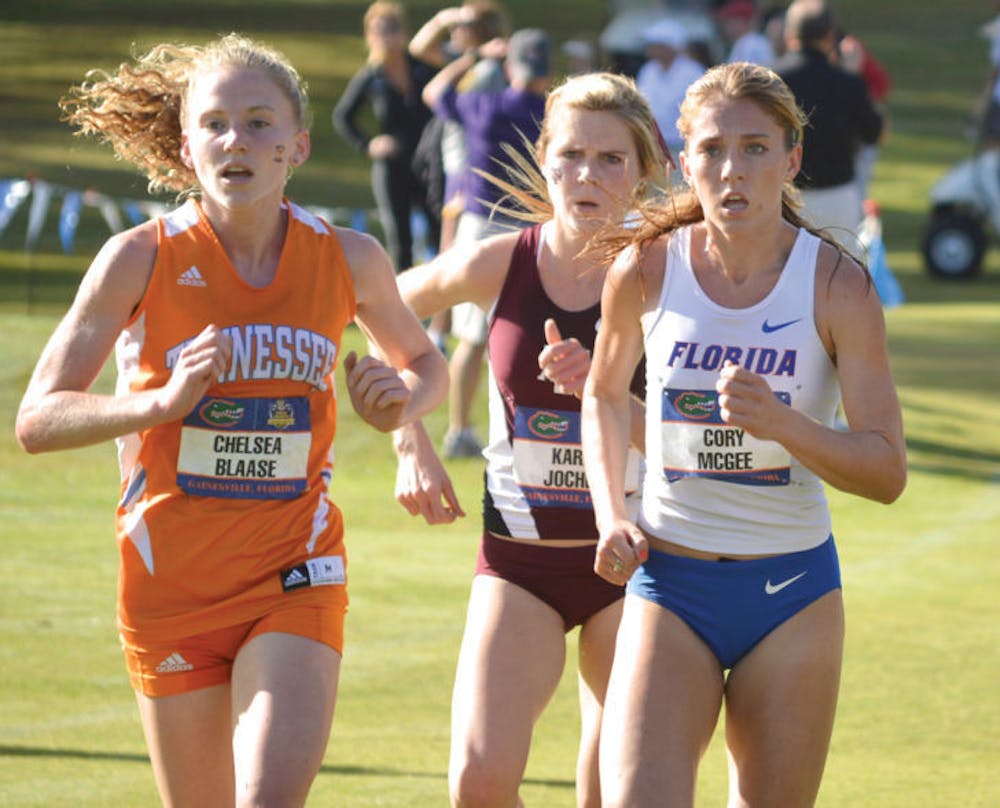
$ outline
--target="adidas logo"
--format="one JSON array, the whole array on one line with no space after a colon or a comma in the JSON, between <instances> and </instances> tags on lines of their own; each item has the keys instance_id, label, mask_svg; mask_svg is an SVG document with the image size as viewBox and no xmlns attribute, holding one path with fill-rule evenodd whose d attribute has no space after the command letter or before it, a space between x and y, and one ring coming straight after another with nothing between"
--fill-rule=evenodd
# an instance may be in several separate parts
<instances>
[{"instance_id":1,"label":"adidas logo","mask_svg":"<svg viewBox=\"0 0 1000 808\"><path fill-rule=\"evenodd\" d=\"M179 285L204 287L208 285L195 265L192 265L183 273L178 278L176 283Z\"/></svg>"},{"instance_id":2,"label":"adidas logo","mask_svg":"<svg viewBox=\"0 0 1000 808\"><path fill-rule=\"evenodd\" d=\"M172 673L193 670L194 666L186 661L180 653L174 652L162 661L156 668L156 673Z\"/></svg>"},{"instance_id":3,"label":"adidas logo","mask_svg":"<svg viewBox=\"0 0 1000 808\"><path fill-rule=\"evenodd\" d=\"M301 571L300 567L295 567L290 570L283 580L283 586L287 589L299 586L308 585L309 581L308 577Z\"/></svg>"}]
</instances>

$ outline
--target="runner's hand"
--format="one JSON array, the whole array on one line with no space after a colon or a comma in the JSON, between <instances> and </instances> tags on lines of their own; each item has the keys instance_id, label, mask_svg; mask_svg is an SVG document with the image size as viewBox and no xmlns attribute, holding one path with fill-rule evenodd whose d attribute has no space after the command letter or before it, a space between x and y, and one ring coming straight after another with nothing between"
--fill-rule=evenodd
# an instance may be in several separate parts
<instances>
[{"instance_id":1,"label":"runner's hand","mask_svg":"<svg viewBox=\"0 0 1000 808\"><path fill-rule=\"evenodd\" d=\"M347 386L352 405L361 418L380 431L388 432L398 427L405 407L410 400L411 392L395 368L371 356L366 356L359 360L356 353L352 351L344 359Z\"/></svg>"},{"instance_id":2,"label":"runner's hand","mask_svg":"<svg viewBox=\"0 0 1000 808\"><path fill-rule=\"evenodd\" d=\"M648 558L648 543L645 537L635 524L626 520L619 520L607 530L602 530L595 554L594 572L612 584L622 585L627 582L635 571Z\"/></svg>"},{"instance_id":3,"label":"runner's hand","mask_svg":"<svg viewBox=\"0 0 1000 808\"><path fill-rule=\"evenodd\" d=\"M555 321L549 317L544 324L544 331L547 344L539 354L538 362L541 369L538 379L552 381L557 394L581 397L591 362L590 353L574 338L564 340Z\"/></svg>"},{"instance_id":4,"label":"runner's hand","mask_svg":"<svg viewBox=\"0 0 1000 808\"><path fill-rule=\"evenodd\" d=\"M168 381L164 388L165 399L164 406L169 416L168 420L175 420L186 416L202 398L208 389L222 377L228 368L232 352L232 338L214 324L210 324L181 349Z\"/></svg>"},{"instance_id":5,"label":"runner's hand","mask_svg":"<svg viewBox=\"0 0 1000 808\"><path fill-rule=\"evenodd\" d=\"M787 416L787 406L779 400L763 377L727 360L716 384L721 418L725 424L743 429L755 438L767 440L773 439L781 422Z\"/></svg>"},{"instance_id":6,"label":"runner's hand","mask_svg":"<svg viewBox=\"0 0 1000 808\"><path fill-rule=\"evenodd\" d=\"M458 502L451 480L433 447L422 424L418 423L409 425L396 433L395 447L398 459L395 492L396 500L413 516L422 515L428 524L446 524L466 515Z\"/></svg>"}]
</instances>

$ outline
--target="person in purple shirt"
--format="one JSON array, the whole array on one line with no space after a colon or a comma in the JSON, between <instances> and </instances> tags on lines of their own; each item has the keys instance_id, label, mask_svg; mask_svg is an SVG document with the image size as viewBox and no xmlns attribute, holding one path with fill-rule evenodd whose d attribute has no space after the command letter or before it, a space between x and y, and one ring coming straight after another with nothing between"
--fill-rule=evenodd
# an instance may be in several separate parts
<instances>
[{"instance_id":1,"label":"person in purple shirt","mask_svg":"<svg viewBox=\"0 0 1000 808\"><path fill-rule=\"evenodd\" d=\"M495 39L449 63L424 87L423 100L440 116L459 122L465 128L467 149L467 168L463 182L464 209L458 223L455 244L469 243L519 226L516 220L491 213L503 193L478 172L496 173L498 163L510 164L510 149L527 156L529 144L537 139L544 111L545 95L551 80L551 50L549 36L541 29L523 29L514 33L509 40ZM486 338L486 314L474 304L463 304L452 310L452 332L459 340L450 362L449 427L442 450L446 457L477 456L483 448L471 428L471 407L482 369ZM455 84L479 57L502 58L510 85L501 92L471 91L459 92Z\"/></svg>"}]
</instances>

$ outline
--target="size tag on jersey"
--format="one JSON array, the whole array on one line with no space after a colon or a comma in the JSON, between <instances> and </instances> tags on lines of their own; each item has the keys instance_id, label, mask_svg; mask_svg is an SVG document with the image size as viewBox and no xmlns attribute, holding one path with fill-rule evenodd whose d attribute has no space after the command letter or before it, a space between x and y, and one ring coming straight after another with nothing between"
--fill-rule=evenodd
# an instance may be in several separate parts
<instances>
[{"instance_id":1,"label":"size tag on jersey","mask_svg":"<svg viewBox=\"0 0 1000 808\"><path fill-rule=\"evenodd\" d=\"M580 429L580 416L579 412L516 407L513 442L513 467L514 477L529 505L533 507L559 507L592 508L588 481L585 474ZM626 475L626 493L631 494L638 486L640 463L638 453L630 450Z\"/></svg>"},{"instance_id":2,"label":"size tag on jersey","mask_svg":"<svg viewBox=\"0 0 1000 808\"><path fill-rule=\"evenodd\" d=\"M311 559L295 566L281 570L280 577L283 591L289 591L310 586L343 585L346 580L343 556L325 556Z\"/></svg>"},{"instance_id":3,"label":"size tag on jersey","mask_svg":"<svg viewBox=\"0 0 1000 808\"><path fill-rule=\"evenodd\" d=\"M668 483L691 477L703 477L737 484L765 486L788 485L790 478L790 454L778 442L758 440L742 429L725 424L721 419L717 392L713 390L664 389L662 395L661 436L663 471ZM776 398L787 404L791 402L787 392L775 392Z\"/></svg>"},{"instance_id":4,"label":"size tag on jersey","mask_svg":"<svg viewBox=\"0 0 1000 808\"><path fill-rule=\"evenodd\" d=\"M212 398L204 398L183 421L178 464L177 482L181 489L192 495L227 498L288 499L298 497L306 488L308 463L311 441L309 400L304 397L282 398Z\"/></svg>"}]
</instances>

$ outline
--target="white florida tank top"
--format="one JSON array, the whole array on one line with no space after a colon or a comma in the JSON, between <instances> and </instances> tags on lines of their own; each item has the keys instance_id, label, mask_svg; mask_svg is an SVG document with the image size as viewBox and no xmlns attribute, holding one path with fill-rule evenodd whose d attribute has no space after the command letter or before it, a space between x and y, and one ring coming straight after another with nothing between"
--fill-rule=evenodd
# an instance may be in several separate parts
<instances>
[{"instance_id":1,"label":"white florida tank top","mask_svg":"<svg viewBox=\"0 0 1000 808\"><path fill-rule=\"evenodd\" d=\"M697 282L690 260L691 229L685 226L672 235L659 305L642 317L647 364L646 465L639 525L652 535L691 548L726 554L757 554L793 552L812 548L826 540L832 528L823 483L776 442L756 439L742 429L726 425L720 418L715 384L727 359L763 376L780 400L825 425L832 425L840 395L836 371L815 327L814 292L819 238L801 229L776 285L761 302L743 309L729 309L712 301Z\"/></svg>"}]
</instances>

